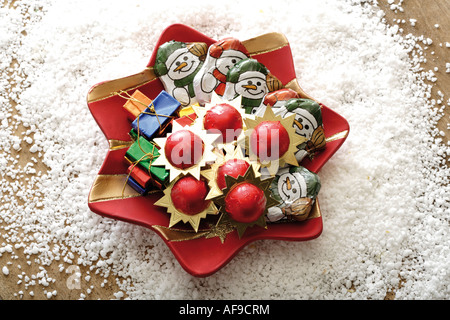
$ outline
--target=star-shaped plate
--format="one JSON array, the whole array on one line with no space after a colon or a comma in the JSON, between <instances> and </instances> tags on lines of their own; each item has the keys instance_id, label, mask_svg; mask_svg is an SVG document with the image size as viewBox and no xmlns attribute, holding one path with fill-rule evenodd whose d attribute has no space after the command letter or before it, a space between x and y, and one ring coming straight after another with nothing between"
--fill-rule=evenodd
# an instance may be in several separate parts
<instances>
[{"instance_id":1,"label":"star-shaped plate","mask_svg":"<svg viewBox=\"0 0 450 320\"><path fill-rule=\"evenodd\" d=\"M129 135L131 124L123 107L125 100L114 93L126 91L131 94L137 89L153 100L164 88L162 83L156 76L153 70L157 48L162 44L171 40L186 42L205 42L208 46L217 41L188 26L175 23L164 30L158 41L148 64L142 72L123 78L102 82L93 86L88 92L87 103L92 114L109 143L109 150L105 150L106 157L94 181L89 195L88 204L91 211L102 216L131 223L152 229L163 239L183 268L189 273L198 277L204 277L214 273L224 266L246 245L256 240L271 239L290 241L303 241L315 239L322 233L323 225L319 202L317 200L308 219L301 222L275 223L267 224L267 229L256 226L247 229L244 235L240 238L236 230L225 224L217 226L209 224L195 232L191 229L182 226L169 228L170 216L165 209L153 204L163 196L162 192L153 193L142 197L126 184L128 164L124 160L124 156L132 142ZM266 66L285 86L298 92L301 97L313 99L302 90L297 81L290 46L284 35L277 33L269 33L243 42L252 57ZM299 164L314 172L318 173L325 163L343 144L349 133L349 124L344 118L321 103L324 129L327 140L326 148L315 155L313 159L306 159Z\"/></svg>"}]
</instances>

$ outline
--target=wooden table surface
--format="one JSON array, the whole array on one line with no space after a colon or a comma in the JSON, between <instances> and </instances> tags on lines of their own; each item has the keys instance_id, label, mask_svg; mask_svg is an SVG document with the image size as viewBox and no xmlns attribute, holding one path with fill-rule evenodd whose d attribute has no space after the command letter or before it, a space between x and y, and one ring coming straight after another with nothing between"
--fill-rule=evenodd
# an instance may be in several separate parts
<instances>
[{"instance_id":1,"label":"wooden table surface","mask_svg":"<svg viewBox=\"0 0 450 320\"><path fill-rule=\"evenodd\" d=\"M21 280L20 275L38 275L41 271L37 263L26 263L32 259L23 254L23 249L13 249L13 254L6 252L0 256L0 269L6 265L10 272L7 276L0 274L0 299L4 300L23 299L48 299L47 293L56 290L57 294L50 299L78 299L84 295L86 299L115 299L114 293L119 291L113 276L108 276L106 285L102 286L105 278L90 271L88 267L78 266L72 269L69 268L70 273L60 272L58 265L63 262L55 262L50 266L46 266L47 277L52 278L47 287L37 285L26 288ZM428 61L422 65L427 71L436 69L435 74L437 79L432 92L432 99L440 100L439 91L445 94L443 103L447 104L450 85L450 74L446 72L446 63L450 63L450 48L446 48L446 43L450 41L450 0L405 0L402 5L404 12L391 10L387 0L379 0L380 6L385 12L387 22L397 24L397 19L405 20L405 23L399 23L405 35L411 33L416 36L422 35L426 38L430 38L434 41L424 53ZM438 128L447 134L443 139L447 143L450 134L447 126L450 116L450 106L447 106L444 118L438 123ZM83 275L80 286L71 285L75 270ZM20 161L24 164L29 163L30 155L27 150L21 150L20 155ZM395 299L395 292L397 288L393 288L386 293L386 299ZM3 223L0 227L0 235L5 232L7 225ZM410 19L417 19L415 27L411 26ZM38 163L37 168L45 171L44 165ZM17 132L22 132L25 128L19 127ZM85 275L90 275L89 281L85 280ZM29 291L34 291L34 296L30 296ZM71 266L63 263L67 268ZM19 294L22 290L23 295Z\"/></svg>"},{"instance_id":2,"label":"wooden table surface","mask_svg":"<svg viewBox=\"0 0 450 320\"><path fill-rule=\"evenodd\" d=\"M450 107L448 103L450 100L450 73L447 73L446 63L450 63L450 0L429 0L425 1L415 0L405 0L402 5L404 12L395 12L391 10L387 0L380 0L380 6L386 13L386 19L388 23L393 23L394 19L406 22L399 25L404 29L403 34L412 34L418 37L423 35L424 39L430 38L433 41L427 50L424 50L424 56L427 62L422 64L424 71L433 70L437 79L433 86L431 99L437 100L442 100L442 104L446 106L443 117L439 122L437 127L446 134L442 139L446 144L449 140L450 136L448 125L450 122ZM413 27L411 24L410 19L418 20ZM444 94L443 100L438 92ZM445 46L448 42L449 47Z\"/></svg>"}]
</instances>

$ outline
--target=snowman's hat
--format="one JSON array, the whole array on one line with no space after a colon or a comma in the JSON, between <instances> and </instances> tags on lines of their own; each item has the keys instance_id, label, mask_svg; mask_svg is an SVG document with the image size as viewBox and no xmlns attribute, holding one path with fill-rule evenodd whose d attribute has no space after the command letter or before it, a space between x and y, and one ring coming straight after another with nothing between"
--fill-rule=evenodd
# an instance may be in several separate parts
<instances>
[{"instance_id":1,"label":"snowman's hat","mask_svg":"<svg viewBox=\"0 0 450 320\"><path fill-rule=\"evenodd\" d=\"M306 118L313 124L315 128L322 125L322 117L321 108L319 104L315 101L310 99L299 98L295 98L287 101L284 106L287 110L287 111L299 114Z\"/></svg>"},{"instance_id":2,"label":"snowman's hat","mask_svg":"<svg viewBox=\"0 0 450 320\"><path fill-rule=\"evenodd\" d=\"M206 56L207 47L206 43L199 42L187 43L171 40L161 45L158 49L156 57L155 64L153 67L155 74L159 77L164 75L168 73L168 71L166 63L170 55L174 53L177 49L186 48L193 54L199 57L200 60L204 60L205 54Z\"/></svg>"},{"instance_id":3,"label":"snowman's hat","mask_svg":"<svg viewBox=\"0 0 450 320\"><path fill-rule=\"evenodd\" d=\"M246 58L248 59L244 59L239 62L232 68L228 71L227 76L227 82L236 83L239 81L239 78L243 73L248 72L259 72L265 75L266 76L269 74L269 70L261 63L256 60L251 58Z\"/></svg>"},{"instance_id":4,"label":"snowman's hat","mask_svg":"<svg viewBox=\"0 0 450 320\"><path fill-rule=\"evenodd\" d=\"M155 72L158 77L165 75L168 71L166 64L166 62L168 58L172 53L181 48L186 48L186 44L184 42L180 42L172 40L165 43L161 45L158 49L156 57L155 64L153 67Z\"/></svg>"},{"instance_id":5,"label":"snowman's hat","mask_svg":"<svg viewBox=\"0 0 450 320\"><path fill-rule=\"evenodd\" d=\"M217 59L217 58L221 57L224 52L225 51L230 50L239 51L243 53L247 56L249 56L249 54L247 50L240 40L239 40L235 38L229 37L221 40L211 45L210 49L209 50L209 55L212 57Z\"/></svg>"}]
</instances>

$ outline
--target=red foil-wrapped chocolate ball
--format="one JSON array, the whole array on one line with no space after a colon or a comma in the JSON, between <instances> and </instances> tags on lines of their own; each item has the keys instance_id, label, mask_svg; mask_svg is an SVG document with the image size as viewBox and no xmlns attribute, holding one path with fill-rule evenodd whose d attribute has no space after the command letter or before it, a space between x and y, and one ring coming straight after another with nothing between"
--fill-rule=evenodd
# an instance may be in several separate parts
<instances>
[{"instance_id":1,"label":"red foil-wrapped chocolate ball","mask_svg":"<svg viewBox=\"0 0 450 320\"><path fill-rule=\"evenodd\" d=\"M192 132L188 130L180 130L173 133L167 138L164 150L167 159L171 165L179 169L183 170L193 166L198 163L201 159L203 155L204 149L204 144L201 138Z\"/></svg>"},{"instance_id":2,"label":"red foil-wrapped chocolate ball","mask_svg":"<svg viewBox=\"0 0 450 320\"><path fill-rule=\"evenodd\" d=\"M255 127L250 136L250 147L253 153L255 153L261 161L268 161L275 160L282 157L289 149L290 141L289 134L279 121L263 121Z\"/></svg>"},{"instance_id":3,"label":"red foil-wrapped chocolate ball","mask_svg":"<svg viewBox=\"0 0 450 320\"><path fill-rule=\"evenodd\" d=\"M233 220L243 223L251 223L256 221L264 213L267 200L265 196L264 191L253 184L245 182L242 182L233 187L228 193L225 199L225 210Z\"/></svg>"},{"instance_id":4,"label":"red foil-wrapped chocolate ball","mask_svg":"<svg viewBox=\"0 0 450 320\"><path fill-rule=\"evenodd\" d=\"M218 131L222 134L223 142L228 143L236 139L239 135L243 127L243 122L242 117L238 110L229 104L223 103L215 106L208 110L205 115L203 120L204 128L209 131L214 133Z\"/></svg>"},{"instance_id":5,"label":"red foil-wrapped chocolate ball","mask_svg":"<svg viewBox=\"0 0 450 320\"><path fill-rule=\"evenodd\" d=\"M231 177L236 178L239 176L244 176L250 166L250 165L247 161L240 159L231 159L228 160L218 168L216 181L220 189L224 189L226 186L225 175L233 176Z\"/></svg>"},{"instance_id":6,"label":"red foil-wrapped chocolate ball","mask_svg":"<svg viewBox=\"0 0 450 320\"><path fill-rule=\"evenodd\" d=\"M179 179L173 186L171 192L171 199L173 204L178 211L188 215L194 215L199 213L205 210L210 204L210 200L205 200L206 197L209 191L207 184L203 179L199 180L191 176L186 176Z\"/></svg>"}]
</instances>

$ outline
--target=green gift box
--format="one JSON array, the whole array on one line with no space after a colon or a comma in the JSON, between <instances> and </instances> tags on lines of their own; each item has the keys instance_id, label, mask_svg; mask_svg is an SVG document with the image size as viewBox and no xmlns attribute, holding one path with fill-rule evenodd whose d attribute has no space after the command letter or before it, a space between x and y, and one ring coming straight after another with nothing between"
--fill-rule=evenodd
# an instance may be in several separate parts
<instances>
[{"instance_id":1,"label":"green gift box","mask_svg":"<svg viewBox=\"0 0 450 320\"><path fill-rule=\"evenodd\" d=\"M169 171L162 167L151 165L160 155L157 146L143 137L141 135L130 147L127 151L125 155L126 160L131 164L135 164L146 170L150 173L151 177L163 185L167 183L169 178Z\"/></svg>"},{"instance_id":2,"label":"green gift box","mask_svg":"<svg viewBox=\"0 0 450 320\"><path fill-rule=\"evenodd\" d=\"M138 134L137 133L134 129L131 129L129 133L129 135L133 141L136 141L137 139Z\"/></svg>"}]
</instances>

